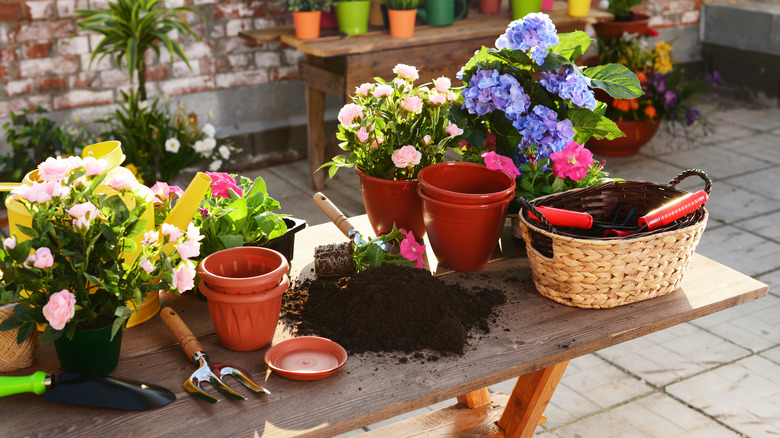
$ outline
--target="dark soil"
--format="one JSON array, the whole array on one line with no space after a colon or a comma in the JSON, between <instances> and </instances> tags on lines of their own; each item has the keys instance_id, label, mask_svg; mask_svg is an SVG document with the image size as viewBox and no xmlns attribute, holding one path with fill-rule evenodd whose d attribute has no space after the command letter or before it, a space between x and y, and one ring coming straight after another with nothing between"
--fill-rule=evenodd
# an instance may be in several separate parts
<instances>
[{"instance_id":1,"label":"dark soil","mask_svg":"<svg viewBox=\"0 0 780 438\"><path fill-rule=\"evenodd\" d=\"M312 335L326 337L340 344L350 353L401 351L407 353L428 349L443 352L462 354L468 342L469 332L475 329L485 333L489 333L488 320L495 306L504 303L506 299L502 292L493 289L467 290L455 284L448 284L432 275L427 270L386 264L381 267L360 272L350 277L300 281L285 293L282 306L282 319L300 335Z\"/></svg>"}]
</instances>

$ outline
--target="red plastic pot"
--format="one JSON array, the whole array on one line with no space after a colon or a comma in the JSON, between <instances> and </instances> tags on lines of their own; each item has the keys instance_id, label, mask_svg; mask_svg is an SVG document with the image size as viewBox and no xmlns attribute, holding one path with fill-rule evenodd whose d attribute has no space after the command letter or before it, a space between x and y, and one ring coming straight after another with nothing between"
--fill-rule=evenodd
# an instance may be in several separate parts
<instances>
[{"instance_id":1,"label":"red plastic pot","mask_svg":"<svg viewBox=\"0 0 780 438\"><path fill-rule=\"evenodd\" d=\"M229 294L251 294L271 289L279 284L283 276L287 273L289 265L285 257L277 251L263 247L236 247L222 250L209 255L200 262L197 269L202 284L207 283L209 288L216 291Z\"/></svg>"},{"instance_id":2,"label":"red plastic pot","mask_svg":"<svg viewBox=\"0 0 780 438\"><path fill-rule=\"evenodd\" d=\"M448 202L474 204L486 204L503 200L507 197L514 194L516 182L509 174L502 171L492 170L481 164L464 162L447 162L434 164L423 169L419 172L418 177L422 192L432 198Z\"/></svg>"},{"instance_id":3,"label":"red plastic pot","mask_svg":"<svg viewBox=\"0 0 780 438\"><path fill-rule=\"evenodd\" d=\"M422 185L417 190L423 202L423 215L431 247L439 263L448 268L458 271L472 271L480 269L486 265L495 249L504 226L509 203L514 197L514 193L499 201L486 204L466 204L443 201L431 197L422 192Z\"/></svg>"},{"instance_id":4,"label":"red plastic pot","mask_svg":"<svg viewBox=\"0 0 780 438\"><path fill-rule=\"evenodd\" d=\"M229 294L216 291L204 282L199 283L199 291L207 298L210 315L219 340L225 348L236 351L254 351L265 347L271 343L279 320L282 296L289 286L289 277L285 274L279 283L274 287L262 292L251 294Z\"/></svg>"},{"instance_id":5,"label":"red plastic pot","mask_svg":"<svg viewBox=\"0 0 780 438\"><path fill-rule=\"evenodd\" d=\"M393 224L408 231L412 231L417 239L423 238L426 230L422 215L422 202L417 195L416 188L419 180L407 180L399 181L389 180L368 176L356 168L356 172L360 178L361 192L364 205L368 217L374 231L377 236L388 234L392 231Z\"/></svg>"}]
</instances>

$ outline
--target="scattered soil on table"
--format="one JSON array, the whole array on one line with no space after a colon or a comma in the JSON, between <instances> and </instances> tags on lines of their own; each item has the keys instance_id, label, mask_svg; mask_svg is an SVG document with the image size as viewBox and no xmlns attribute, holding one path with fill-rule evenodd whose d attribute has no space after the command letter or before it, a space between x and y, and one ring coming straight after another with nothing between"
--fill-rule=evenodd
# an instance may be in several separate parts
<instances>
[{"instance_id":1,"label":"scattered soil on table","mask_svg":"<svg viewBox=\"0 0 780 438\"><path fill-rule=\"evenodd\" d=\"M462 355L472 329L489 333L488 320L495 306L504 303L506 299L501 291L491 289L467 290L456 284L449 284L433 276L427 270L387 264L380 267L360 272L350 277L299 281L284 294L282 308L282 319L300 335L312 335L326 337L340 344L350 353L402 351L408 353L428 349ZM439 358L431 356L430 361Z\"/></svg>"}]
</instances>

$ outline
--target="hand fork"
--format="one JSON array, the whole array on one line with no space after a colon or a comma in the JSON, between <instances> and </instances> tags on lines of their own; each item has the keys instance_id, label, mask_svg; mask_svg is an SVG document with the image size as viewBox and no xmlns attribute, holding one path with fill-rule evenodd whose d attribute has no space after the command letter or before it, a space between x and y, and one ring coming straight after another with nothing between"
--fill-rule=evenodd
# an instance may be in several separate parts
<instances>
[{"instance_id":1,"label":"hand fork","mask_svg":"<svg viewBox=\"0 0 780 438\"><path fill-rule=\"evenodd\" d=\"M161 317L168 328L177 340L187 356L192 358L198 368L183 384L184 389L196 396L210 403L215 403L220 400L208 394L200 385L204 382L208 382L214 387L225 394L237 400L247 400L242 395L236 392L224 383L223 377L230 375L247 387L255 392L270 395L269 391L253 382L244 371L237 367L227 364L209 362L203 347L177 313L170 306L161 310Z\"/></svg>"}]
</instances>

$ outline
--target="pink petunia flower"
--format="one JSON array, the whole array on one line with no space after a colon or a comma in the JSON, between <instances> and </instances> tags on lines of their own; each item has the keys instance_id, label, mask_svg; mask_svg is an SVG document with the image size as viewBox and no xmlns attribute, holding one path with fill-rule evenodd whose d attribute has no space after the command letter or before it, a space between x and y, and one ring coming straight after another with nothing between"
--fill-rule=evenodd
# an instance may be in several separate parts
<instances>
[{"instance_id":1,"label":"pink petunia flower","mask_svg":"<svg viewBox=\"0 0 780 438\"><path fill-rule=\"evenodd\" d=\"M393 92L393 87L390 85L385 84L381 84L376 87L372 93L373 96L377 98L386 97L391 96Z\"/></svg>"},{"instance_id":2,"label":"pink petunia flower","mask_svg":"<svg viewBox=\"0 0 780 438\"><path fill-rule=\"evenodd\" d=\"M422 154L418 151L411 145L406 145L399 149L394 151L392 155L392 160L396 167L401 168L411 168L419 164L422 156Z\"/></svg>"},{"instance_id":3,"label":"pink petunia flower","mask_svg":"<svg viewBox=\"0 0 780 438\"><path fill-rule=\"evenodd\" d=\"M414 81L419 79L419 75L418 71L416 67L404 64L399 63L394 67L393 72L397 75L403 78Z\"/></svg>"},{"instance_id":4,"label":"pink petunia flower","mask_svg":"<svg viewBox=\"0 0 780 438\"><path fill-rule=\"evenodd\" d=\"M339 112L338 117L339 122L346 128L351 128L356 126L355 119L362 119L364 116L363 112L363 108L361 105L350 103L343 106Z\"/></svg>"},{"instance_id":5,"label":"pink petunia flower","mask_svg":"<svg viewBox=\"0 0 780 438\"><path fill-rule=\"evenodd\" d=\"M574 181L582 180L587 174L590 168L593 164L593 156L592 152L574 141L570 141L567 145L565 149L551 154L550 156L553 162L553 174L557 177L563 178L568 177Z\"/></svg>"},{"instance_id":6,"label":"pink petunia flower","mask_svg":"<svg viewBox=\"0 0 780 438\"><path fill-rule=\"evenodd\" d=\"M75 314L75 308L76 300L75 295L66 289L64 289L59 292L53 293L49 298L48 302L42 309L43 315L46 319L51 327L56 330L62 330L65 326Z\"/></svg>"},{"instance_id":7,"label":"pink petunia flower","mask_svg":"<svg viewBox=\"0 0 780 438\"><path fill-rule=\"evenodd\" d=\"M197 241L189 240L176 245L176 249L182 259L187 260L194 258L199 256L200 252L200 243Z\"/></svg>"},{"instance_id":8,"label":"pink petunia flower","mask_svg":"<svg viewBox=\"0 0 780 438\"><path fill-rule=\"evenodd\" d=\"M495 152L485 152L481 155L488 169L493 170L500 170L505 172L514 178L520 177L520 172L514 163L510 158L500 155Z\"/></svg>"},{"instance_id":9,"label":"pink petunia flower","mask_svg":"<svg viewBox=\"0 0 780 438\"><path fill-rule=\"evenodd\" d=\"M190 261L184 261L178 268L174 270L174 274L172 278L172 286L180 292L184 292L193 288L194 286L194 279L196 274L196 270Z\"/></svg>"},{"instance_id":10,"label":"pink petunia flower","mask_svg":"<svg viewBox=\"0 0 780 438\"><path fill-rule=\"evenodd\" d=\"M188 242L189 241L199 242L205 237L200 234L200 228L193 223L195 222L189 222L186 233Z\"/></svg>"},{"instance_id":11,"label":"pink petunia flower","mask_svg":"<svg viewBox=\"0 0 780 438\"><path fill-rule=\"evenodd\" d=\"M451 137L455 137L463 134L464 131L455 124L451 122L448 122L448 124L445 128L445 130L450 136Z\"/></svg>"},{"instance_id":12,"label":"pink petunia flower","mask_svg":"<svg viewBox=\"0 0 780 438\"><path fill-rule=\"evenodd\" d=\"M424 265L425 245L418 243L415 239L412 230L406 233L402 230L398 230L406 235L405 239L400 242L400 252L403 257L411 261L416 261L415 268L422 268Z\"/></svg>"},{"instance_id":13,"label":"pink petunia flower","mask_svg":"<svg viewBox=\"0 0 780 438\"><path fill-rule=\"evenodd\" d=\"M156 266L144 256L142 256L140 260L139 265L146 273L151 274L156 268Z\"/></svg>"},{"instance_id":14,"label":"pink petunia flower","mask_svg":"<svg viewBox=\"0 0 780 438\"><path fill-rule=\"evenodd\" d=\"M422 109L423 103L422 99L417 96L408 96L403 99L401 103L401 107L406 110L413 113L417 114L421 113Z\"/></svg>"},{"instance_id":15,"label":"pink petunia flower","mask_svg":"<svg viewBox=\"0 0 780 438\"><path fill-rule=\"evenodd\" d=\"M213 172L204 172L212 179L211 188L212 196L228 199L230 198L230 194L229 190L232 189L239 196L243 195L242 189L237 186L235 179L228 174L221 172L217 173Z\"/></svg>"},{"instance_id":16,"label":"pink petunia flower","mask_svg":"<svg viewBox=\"0 0 780 438\"><path fill-rule=\"evenodd\" d=\"M151 230L144 233L143 239L142 241L142 245L147 246L153 245L157 242L159 233L155 230Z\"/></svg>"}]
</instances>

